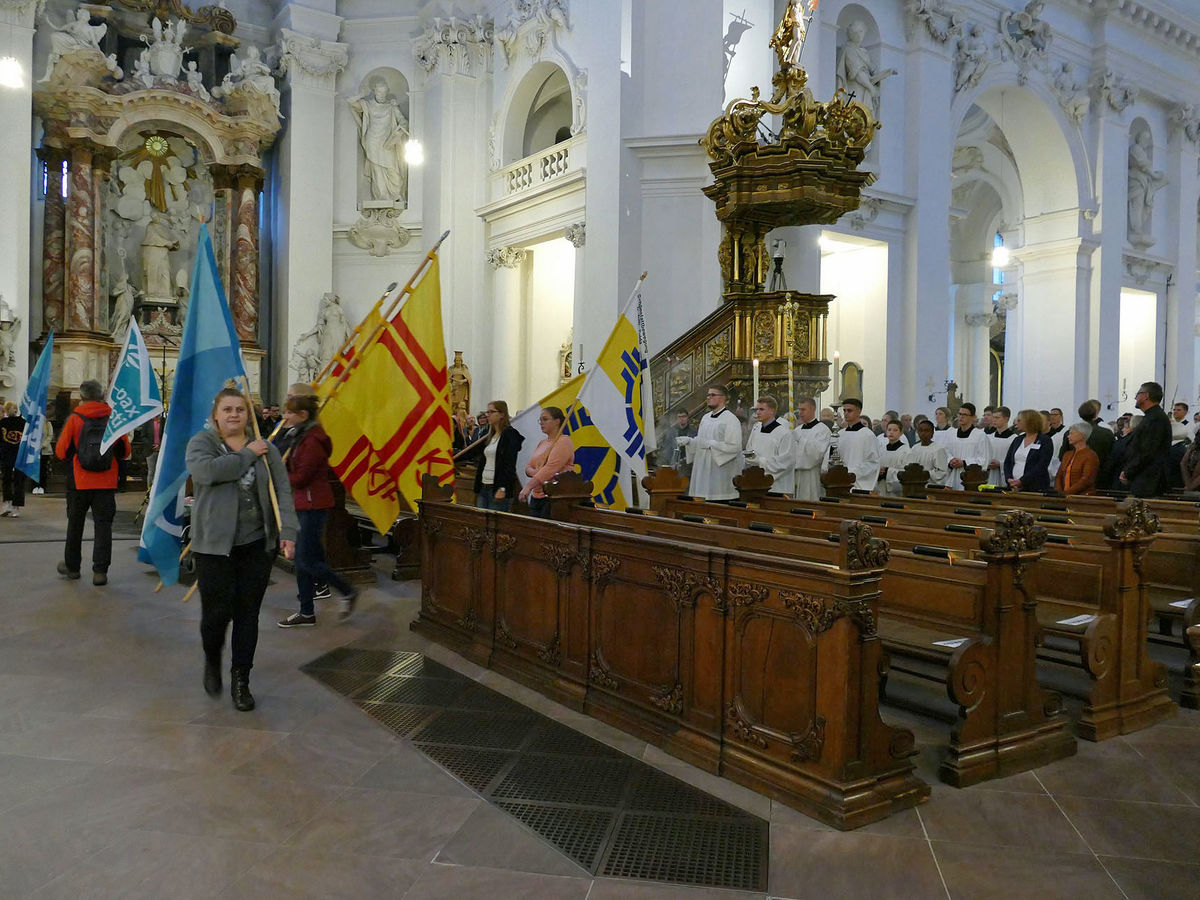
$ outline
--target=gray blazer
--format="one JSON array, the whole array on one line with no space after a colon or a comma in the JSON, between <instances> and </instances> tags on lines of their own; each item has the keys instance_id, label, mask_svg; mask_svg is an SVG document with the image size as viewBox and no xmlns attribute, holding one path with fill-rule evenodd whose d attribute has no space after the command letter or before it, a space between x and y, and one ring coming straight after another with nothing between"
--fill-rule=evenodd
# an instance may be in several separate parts
<instances>
[{"instance_id":1,"label":"gray blazer","mask_svg":"<svg viewBox=\"0 0 1200 900\"><path fill-rule=\"evenodd\" d=\"M186 465L194 485L194 503L191 513L191 539L193 552L226 556L232 550L237 521L238 481L251 465L257 465L256 482L266 532L265 551L274 556L280 539L294 541L299 530L289 479L278 450L270 443L267 455L261 458L247 447L235 452L230 450L215 431L206 429L197 433L189 440L186 451ZM282 533L277 530L267 487L268 476L273 481L281 515Z\"/></svg>"}]
</instances>

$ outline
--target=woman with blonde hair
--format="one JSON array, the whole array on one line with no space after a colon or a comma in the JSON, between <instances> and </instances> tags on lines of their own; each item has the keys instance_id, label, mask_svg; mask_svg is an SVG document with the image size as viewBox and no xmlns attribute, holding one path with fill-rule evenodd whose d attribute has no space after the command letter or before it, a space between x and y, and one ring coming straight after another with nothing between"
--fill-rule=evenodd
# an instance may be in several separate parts
<instances>
[{"instance_id":1,"label":"woman with blonde hair","mask_svg":"<svg viewBox=\"0 0 1200 900\"><path fill-rule=\"evenodd\" d=\"M483 436L454 456L454 461L475 461L477 465L474 483L477 508L509 512L517 487L516 463L524 438L511 424L507 402L496 399L488 404L485 415L488 430Z\"/></svg>"},{"instance_id":2,"label":"woman with blonde hair","mask_svg":"<svg viewBox=\"0 0 1200 900\"><path fill-rule=\"evenodd\" d=\"M188 441L185 462L195 490L191 518L191 549L195 558L202 610L200 628L205 658L204 688L213 697L221 692L221 659L227 630L232 622L231 655L231 696L236 710L251 711L256 704L248 686L258 637L258 618L274 560L280 548L288 559L293 557L298 528L288 476L278 450L269 442L248 432L252 407L241 391L227 387L216 395L211 414L212 427L201 430ZM276 508L269 497L272 484L277 501Z\"/></svg>"},{"instance_id":3,"label":"woman with blonde hair","mask_svg":"<svg viewBox=\"0 0 1200 900\"><path fill-rule=\"evenodd\" d=\"M1049 468L1053 455L1053 441L1043 433L1044 423L1039 410L1027 409L1019 411L1015 428L1022 433L1013 438L1004 460L1004 475L1006 484L1012 491L1047 491L1051 485Z\"/></svg>"}]
</instances>

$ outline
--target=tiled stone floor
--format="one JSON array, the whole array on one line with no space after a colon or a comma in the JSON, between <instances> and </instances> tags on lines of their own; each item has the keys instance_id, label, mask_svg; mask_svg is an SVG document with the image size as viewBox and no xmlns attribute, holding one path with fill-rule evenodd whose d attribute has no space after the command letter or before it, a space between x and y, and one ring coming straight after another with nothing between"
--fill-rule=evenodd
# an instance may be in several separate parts
<instances>
[{"instance_id":1,"label":"tiled stone floor","mask_svg":"<svg viewBox=\"0 0 1200 900\"><path fill-rule=\"evenodd\" d=\"M56 578L65 511L60 497L30 497L24 517L0 522L0 898L435 898L643 900L764 896L592 877L356 708L300 671L298 666L339 645L420 651L493 688L771 821L770 898L1200 898L1200 714L1185 710L1169 723L1100 744L1080 742L1078 756L1029 773L959 791L936 782L936 752L922 753L919 771L933 786L932 800L921 807L852 833L839 833L770 800L702 772L455 656L407 629L417 607L418 585L379 580L351 621L340 625L319 605L317 629L282 631L272 623L293 608L294 586L282 572L268 592L252 683L260 708L246 715L202 693L196 603L180 604L181 588L152 593L155 578L134 560L134 542L117 543L108 588ZM912 726L923 743L942 737L943 725L885 710L885 718ZM120 495L120 507L132 511L141 497Z\"/></svg>"}]
</instances>

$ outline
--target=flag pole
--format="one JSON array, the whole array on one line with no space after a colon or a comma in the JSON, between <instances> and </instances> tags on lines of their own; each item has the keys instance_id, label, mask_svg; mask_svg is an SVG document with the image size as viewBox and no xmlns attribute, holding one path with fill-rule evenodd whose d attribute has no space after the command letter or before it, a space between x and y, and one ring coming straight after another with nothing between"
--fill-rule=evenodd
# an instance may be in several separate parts
<instances>
[{"instance_id":1,"label":"flag pole","mask_svg":"<svg viewBox=\"0 0 1200 900\"><path fill-rule=\"evenodd\" d=\"M424 272L430 263L434 260L441 245L451 232L448 228L439 238L427 253L405 285L397 294L393 303L364 342L364 346L368 345L376 339L388 323L405 296L410 293L414 284ZM324 393L322 407L335 390L343 383L361 359L361 354L356 354L346 365L330 389Z\"/></svg>"},{"instance_id":2,"label":"flag pole","mask_svg":"<svg viewBox=\"0 0 1200 900\"><path fill-rule=\"evenodd\" d=\"M247 411L252 424L255 441L263 439L258 425L258 421L251 404L251 392L248 376L244 372L241 376L247 405ZM282 532L281 515L273 479L268 466L268 477L267 482L269 495L278 532Z\"/></svg>"},{"instance_id":3,"label":"flag pole","mask_svg":"<svg viewBox=\"0 0 1200 900\"><path fill-rule=\"evenodd\" d=\"M386 298L397 286L398 282L392 282L387 286L377 302L373 306L367 317L358 323L339 349L312 380L314 384L320 382L331 368L353 344L362 327L370 313L379 309Z\"/></svg>"}]
</instances>

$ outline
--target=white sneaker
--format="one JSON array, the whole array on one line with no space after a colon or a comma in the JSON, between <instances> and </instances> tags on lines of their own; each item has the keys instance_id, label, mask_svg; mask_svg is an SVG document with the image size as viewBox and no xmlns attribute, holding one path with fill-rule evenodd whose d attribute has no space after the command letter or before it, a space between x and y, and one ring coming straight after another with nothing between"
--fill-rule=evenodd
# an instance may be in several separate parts
<instances>
[{"instance_id":1,"label":"white sneaker","mask_svg":"<svg viewBox=\"0 0 1200 900\"><path fill-rule=\"evenodd\" d=\"M37 487L32 490L32 494L37 495L44 495L45 492L43 488Z\"/></svg>"},{"instance_id":2,"label":"white sneaker","mask_svg":"<svg viewBox=\"0 0 1200 900\"><path fill-rule=\"evenodd\" d=\"M19 517L20 513L19 514L19 509L15 508L9 512L5 513L5 515L9 516L14 518Z\"/></svg>"}]
</instances>

